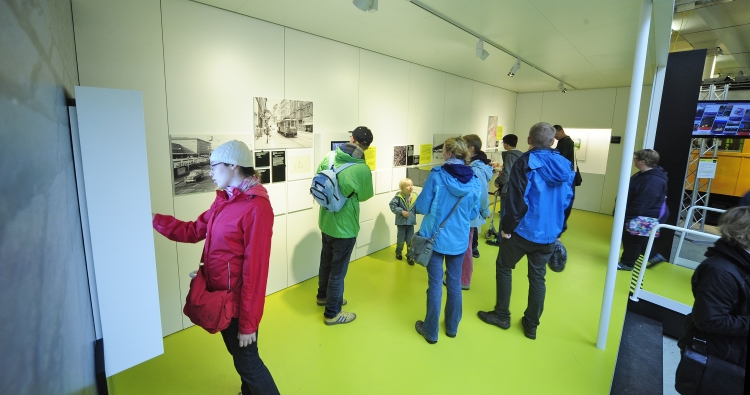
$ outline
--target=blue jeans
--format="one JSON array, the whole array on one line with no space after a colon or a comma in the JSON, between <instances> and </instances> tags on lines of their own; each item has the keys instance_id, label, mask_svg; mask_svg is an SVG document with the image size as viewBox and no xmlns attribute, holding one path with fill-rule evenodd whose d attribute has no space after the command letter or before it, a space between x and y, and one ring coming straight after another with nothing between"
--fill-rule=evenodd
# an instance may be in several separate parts
<instances>
[{"instance_id":1,"label":"blue jeans","mask_svg":"<svg viewBox=\"0 0 750 395\"><path fill-rule=\"evenodd\" d=\"M453 335L457 334L457 330L462 314L462 299L460 279L462 272L463 254L455 255L445 255L434 251L427 267L428 278L427 301L427 311L423 328L425 336L431 340L437 341L442 295L443 261L445 260L447 279L447 289L448 295L445 308L445 319L446 333Z\"/></svg>"},{"instance_id":2,"label":"blue jeans","mask_svg":"<svg viewBox=\"0 0 750 395\"><path fill-rule=\"evenodd\" d=\"M257 331L256 334L256 341L245 347L239 347L238 330L238 319L234 318L231 322L229 327L221 332L222 337L229 352L233 358L235 367L241 378L242 383L241 388L242 394L280 394L270 372L261 359L258 352Z\"/></svg>"},{"instance_id":3,"label":"blue jeans","mask_svg":"<svg viewBox=\"0 0 750 395\"><path fill-rule=\"evenodd\" d=\"M353 249L356 242L356 238L335 238L322 232L322 246L319 271L319 286L317 294L317 299L327 299L327 302L324 314L325 318L331 318L337 315L341 310L341 306L343 302L344 282Z\"/></svg>"},{"instance_id":4,"label":"blue jeans","mask_svg":"<svg viewBox=\"0 0 750 395\"><path fill-rule=\"evenodd\" d=\"M500 317L510 319L510 312L509 307L512 288L512 271L523 256L527 256L528 266L528 279L529 283L528 302L523 318L527 326L535 328L541 323L539 321L543 311L546 292L545 276L547 263L554 250L554 243L548 244L538 244L527 240L513 232L510 239L500 238L500 246L496 263L496 304L494 310Z\"/></svg>"},{"instance_id":5,"label":"blue jeans","mask_svg":"<svg viewBox=\"0 0 750 395\"><path fill-rule=\"evenodd\" d=\"M399 254L402 252L404 244L405 242L407 245L407 250L408 252L408 247L410 243L414 233L414 225L397 225L397 240L396 253Z\"/></svg>"}]
</instances>

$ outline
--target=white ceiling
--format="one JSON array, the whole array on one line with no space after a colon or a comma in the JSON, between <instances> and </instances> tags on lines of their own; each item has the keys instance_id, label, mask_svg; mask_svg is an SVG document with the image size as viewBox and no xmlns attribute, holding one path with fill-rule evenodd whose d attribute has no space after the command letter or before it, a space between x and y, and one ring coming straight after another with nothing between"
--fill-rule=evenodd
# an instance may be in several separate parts
<instances>
[{"instance_id":1,"label":"white ceiling","mask_svg":"<svg viewBox=\"0 0 750 395\"><path fill-rule=\"evenodd\" d=\"M716 54L716 47L721 47L724 54L717 58L716 72L722 71L722 77L732 73L735 77L741 69L745 75L750 75L750 0L735 0L729 2L696 9L675 14L672 26L672 51L680 51L698 49L708 49L708 56Z\"/></svg>"},{"instance_id":2,"label":"white ceiling","mask_svg":"<svg viewBox=\"0 0 750 395\"><path fill-rule=\"evenodd\" d=\"M578 89L629 86L631 80L636 36L641 0L420 0L427 7L481 35ZM485 43L489 56L484 62L474 56L477 38L405 0L379 0L379 11L372 13L365 13L356 8L350 0L200 0L199 2L271 22L507 89L518 92L550 91L557 89L558 81L524 63L514 78L506 76L516 59ZM655 17L650 39L646 73L646 84L650 81L655 66L666 53L674 0L655 0ZM665 38L655 37L654 31L666 32ZM658 8L667 19L657 17Z\"/></svg>"}]
</instances>

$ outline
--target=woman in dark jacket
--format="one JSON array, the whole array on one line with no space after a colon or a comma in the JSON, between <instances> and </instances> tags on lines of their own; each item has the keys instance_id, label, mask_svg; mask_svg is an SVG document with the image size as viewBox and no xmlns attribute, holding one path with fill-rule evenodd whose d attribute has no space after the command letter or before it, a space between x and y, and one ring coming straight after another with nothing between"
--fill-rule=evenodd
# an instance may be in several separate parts
<instances>
[{"instance_id":1,"label":"woman in dark jacket","mask_svg":"<svg viewBox=\"0 0 750 395\"><path fill-rule=\"evenodd\" d=\"M645 149L634 153L634 165L640 171L631 177L629 187L626 207L624 228L622 239L624 249L618 266L618 270L632 270L636 261L640 255L644 254L648 241L648 236L634 235L636 231L635 226L637 217L654 218L658 220L668 215L660 213L666 198L667 184L667 173L658 165L659 155L655 150ZM653 260L665 260L654 251L651 255Z\"/></svg>"},{"instance_id":2,"label":"woman in dark jacket","mask_svg":"<svg viewBox=\"0 0 750 395\"><path fill-rule=\"evenodd\" d=\"M682 335L677 344L683 353L676 381L675 387L681 394L696 393L712 393L726 395L741 393L744 380L738 377L746 367L748 334L750 330L750 207L736 207L723 214L718 225L722 236L705 254L707 258L697 268L692 278L692 289L695 299L692 312L687 318ZM740 368L729 365L720 368L721 373L734 372L734 379L727 377L718 378L719 383L709 382L715 374L707 368L700 379L690 371L679 372L686 368L684 364L686 347L693 347L694 337L705 340L705 351L709 358L714 357Z\"/></svg>"}]
</instances>

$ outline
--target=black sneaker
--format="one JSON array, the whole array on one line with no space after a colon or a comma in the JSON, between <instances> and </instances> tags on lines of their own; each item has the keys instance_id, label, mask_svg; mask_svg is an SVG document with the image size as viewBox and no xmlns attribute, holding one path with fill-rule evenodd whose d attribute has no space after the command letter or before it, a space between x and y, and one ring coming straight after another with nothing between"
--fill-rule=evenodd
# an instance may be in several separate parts
<instances>
[{"instance_id":1,"label":"black sneaker","mask_svg":"<svg viewBox=\"0 0 750 395\"><path fill-rule=\"evenodd\" d=\"M666 261L666 257L665 259L661 254L657 253L657 254L648 260L647 268L650 268L656 265Z\"/></svg>"},{"instance_id":2,"label":"black sneaker","mask_svg":"<svg viewBox=\"0 0 750 395\"><path fill-rule=\"evenodd\" d=\"M500 246L499 239L495 238L497 239L491 239L486 241L486 244L489 245L498 247Z\"/></svg>"},{"instance_id":3,"label":"black sneaker","mask_svg":"<svg viewBox=\"0 0 750 395\"><path fill-rule=\"evenodd\" d=\"M424 322L420 320L418 320L417 322L416 320L415 328L418 333L430 344L434 344L438 341L428 339L425 335L423 329Z\"/></svg>"},{"instance_id":4,"label":"black sneaker","mask_svg":"<svg viewBox=\"0 0 750 395\"><path fill-rule=\"evenodd\" d=\"M628 271L632 271L634 267L632 266L628 266L624 265L620 262L618 262L617 270Z\"/></svg>"},{"instance_id":5,"label":"black sneaker","mask_svg":"<svg viewBox=\"0 0 750 395\"><path fill-rule=\"evenodd\" d=\"M528 338L534 340L536 339L536 327L532 328L528 326L527 325L524 319L521 320L521 321L524 331L524 335Z\"/></svg>"},{"instance_id":6,"label":"black sneaker","mask_svg":"<svg viewBox=\"0 0 750 395\"><path fill-rule=\"evenodd\" d=\"M478 312L478 316L483 322L500 327L502 329L508 329L510 326L510 320L500 317L496 312L492 311L485 312L482 311Z\"/></svg>"},{"instance_id":7,"label":"black sneaker","mask_svg":"<svg viewBox=\"0 0 750 395\"><path fill-rule=\"evenodd\" d=\"M396 259L398 260L402 260L402 253L398 252L396 252Z\"/></svg>"},{"instance_id":8,"label":"black sneaker","mask_svg":"<svg viewBox=\"0 0 750 395\"><path fill-rule=\"evenodd\" d=\"M473 258L479 258L480 256L480 252L479 254L478 248L477 250L473 250L472 253Z\"/></svg>"},{"instance_id":9,"label":"black sneaker","mask_svg":"<svg viewBox=\"0 0 750 395\"><path fill-rule=\"evenodd\" d=\"M409 258L408 257L407 262L408 264L413 266L415 263L415 261L413 259Z\"/></svg>"}]
</instances>

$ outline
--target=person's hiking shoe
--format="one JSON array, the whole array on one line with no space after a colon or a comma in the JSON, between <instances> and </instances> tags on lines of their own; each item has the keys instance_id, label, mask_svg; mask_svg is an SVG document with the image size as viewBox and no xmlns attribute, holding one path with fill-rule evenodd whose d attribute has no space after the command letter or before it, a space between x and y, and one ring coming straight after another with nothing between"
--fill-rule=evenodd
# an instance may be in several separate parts
<instances>
[{"instance_id":1,"label":"person's hiking shoe","mask_svg":"<svg viewBox=\"0 0 750 395\"><path fill-rule=\"evenodd\" d=\"M478 249L474 249L473 251L472 249L472 254L473 258L479 258L480 256L479 250Z\"/></svg>"},{"instance_id":2,"label":"person's hiking shoe","mask_svg":"<svg viewBox=\"0 0 750 395\"><path fill-rule=\"evenodd\" d=\"M325 299L317 298L317 305L320 306L325 306L327 303L327 299ZM342 299L342 306L347 304L347 300L346 299Z\"/></svg>"},{"instance_id":3,"label":"person's hiking shoe","mask_svg":"<svg viewBox=\"0 0 750 395\"><path fill-rule=\"evenodd\" d=\"M464 290L469 290L470 288L470 286L466 285L468 286L461 285L461 289Z\"/></svg>"},{"instance_id":4,"label":"person's hiking shoe","mask_svg":"<svg viewBox=\"0 0 750 395\"><path fill-rule=\"evenodd\" d=\"M651 257L648 261L647 268L650 268L658 264L666 261L667 259L662 256L662 255L658 253L655 256Z\"/></svg>"},{"instance_id":5,"label":"person's hiking shoe","mask_svg":"<svg viewBox=\"0 0 750 395\"><path fill-rule=\"evenodd\" d=\"M524 335L528 338L534 340L536 339L536 327L532 328L528 326L525 322L523 318L522 318L521 322L524 330Z\"/></svg>"},{"instance_id":6,"label":"person's hiking shoe","mask_svg":"<svg viewBox=\"0 0 750 395\"><path fill-rule=\"evenodd\" d=\"M499 239L495 238L497 239L494 239L486 240L486 244L489 245L498 247L500 246Z\"/></svg>"},{"instance_id":7,"label":"person's hiking shoe","mask_svg":"<svg viewBox=\"0 0 750 395\"><path fill-rule=\"evenodd\" d=\"M493 311L489 311L485 312L483 311L479 311L478 316L482 321L488 324L497 326L504 330L510 328L510 320L501 317Z\"/></svg>"},{"instance_id":8,"label":"person's hiking shoe","mask_svg":"<svg viewBox=\"0 0 750 395\"><path fill-rule=\"evenodd\" d=\"M331 318L325 318L325 324L331 326L329 325L346 324L351 322L356 319L356 314L348 312L342 310L335 316Z\"/></svg>"},{"instance_id":9,"label":"person's hiking shoe","mask_svg":"<svg viewBox=\"0 0 750 395\"><path fill-rule=\"evenodd\" d=\"M634 267L632 266L628 266L624 265L620 262L618 262L617 270L628 271L632 271Z\"/></svg>"},{"instance_id":10,"label":"person's hiking shoe","mask_svg":"<svg viewBox=\"0 0 750 395\"><path fill-rule=\"evenodd\" d=\"M438 341L435 340L431 340L425 336L423 328L424 322L420 320L418 320L417 322L416 320L415 328L417 332L418 333L430 344L434 344Z\"/></svg>"},{"instance_id":11,"label":"person's hiking shoe","mask_svg":"<svg viewBox=\"0 0 750 395\"><path fill-rule=\"evenodd\" d=\"M396 252L396 259L398 260L402 260L402 253L398 252Z\"/></svg>"},{"instance_id":12,"label":"person's hiking shoe","mask_svg":"<svg viewBox=\"0 0 750 395\"><path fill-rule=\"evenodd\" d=\"M413 259L409 258L407 258L407 263L410 265L414 265L415 263L415 261Z\"/></svg>"}]
</instances>

